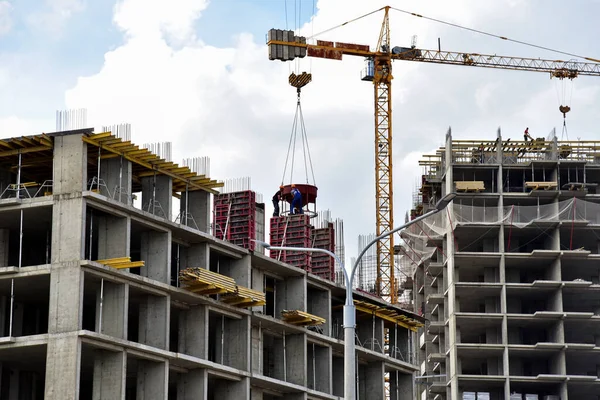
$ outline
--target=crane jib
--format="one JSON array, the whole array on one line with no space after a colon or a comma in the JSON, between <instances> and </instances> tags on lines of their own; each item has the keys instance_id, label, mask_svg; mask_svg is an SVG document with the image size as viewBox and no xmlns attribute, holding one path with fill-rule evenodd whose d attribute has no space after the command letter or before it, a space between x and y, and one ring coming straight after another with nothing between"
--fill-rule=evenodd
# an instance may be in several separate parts
<instances>
[{"instance_id":1,"label":"crane jib","mask_svg":"<svg viewBox=\"0 0 600 400\"><path fill-rule=\"evenodd\" d=\"M517 57L458 52L395 47L390 53L371 51L368 46L364 45L339 42L317 41L316 45L306 43L305 37L293 37L288 40L268 40L267 45L273 50L279 47L283 49L287 47L306 50L296 56L302 58L306 56L339 60L345 55L358 56L370 58L379 57L389 57L393 60L418 61L423 62L493 68L544 72L551 73L554 77L563 78L573 78L579 75L600 76L600 63L594 62L584 62ZM393 53L395 49L401 49L404 51ZM561 71L568 71L567 77ZM271 59L282 59L283 57L275 57Z\"/></svg>"}]
</instances>

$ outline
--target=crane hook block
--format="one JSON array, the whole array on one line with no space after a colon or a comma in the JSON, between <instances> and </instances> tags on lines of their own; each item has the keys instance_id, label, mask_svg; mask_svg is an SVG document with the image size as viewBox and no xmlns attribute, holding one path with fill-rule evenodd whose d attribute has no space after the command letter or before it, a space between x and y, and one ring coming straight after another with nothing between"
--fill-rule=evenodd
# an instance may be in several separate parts
<instances>
[{"instance_id":1,"label":"crane hook block","mask_svg":"<svg viewBox=\"0 0 600 400\"><path fill-rule=\"evenodd\" d=\"M559 105L559 110L562 114L563 112L563 117L566 118L566 113L567 113L572 109L568 106L565 106L561 105L560 107Z\"/></svg>"},{"instance_id":2,"label":"crane hook block","mask_svg":"<svg viewBox=\"0 0 600 400\"><path fill-rule=\"evenodd\" d=\"M291 73L289 77L289 83L290 85L299 89L305 86L312 81L312 74L310 73L303 72L299 75L294 74L296 73Z\"/></svg>"}]
</instances>

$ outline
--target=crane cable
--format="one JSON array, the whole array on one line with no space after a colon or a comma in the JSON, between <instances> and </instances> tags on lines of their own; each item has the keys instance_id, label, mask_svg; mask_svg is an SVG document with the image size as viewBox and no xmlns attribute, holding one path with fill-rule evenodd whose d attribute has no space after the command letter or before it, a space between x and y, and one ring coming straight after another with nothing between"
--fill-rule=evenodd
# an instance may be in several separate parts
<instances>
[{"instance_id":1,"label":"crane cable","mask_svg":"<svg viewBox=\"0 0 600 400\"><path fill-rule=\"evenodd\" d=\"M301 104L301 89L297 87L297 103L296 112L294 117L290 139L282 179L282 185L284 183L291 152L290 175L290 183L293 183L293 172L297 137L298 127L300 128L303 153L305 174L306 178L306 183L309 184L309 175L308 168L310 167L313 183L311 184L316 185L314 173L306 129L303 116Z\"/></svg>"},{"instance_id":2,"label":"crane cable","mask_svg":"<svg viewBox=\"0 0 600 400\"><path fill-rule=\"evenodd\" d=\"M600 60L571 53L542 46L518 40L508 38L504 36L498 35L483 31L467 27L457 24L433 18L425 16L419 14L404 10L399 9L394 7L389 7L392 9L399 12L426 19L435 22L447 25L461 29L466 30L488 36L493 37L527 46L549 51L565 55L567 55L579 58L598 63L600 63Z\"/></svg>"},{"instance_id":3,"label":"crane cable","mask_svg":"<svg viewBox=\"0 0 600 400\"><path fill-rule=\"evenodd\" d=\"M600 59L591 58L543 46L498 35L453 23L426 16L394 7L390 7L390 9L406 14L425 19L442 24L484 35L497 38L508 41L548 51L579 58L598 63L600 63ZM339 28L385 9L387 7L383 7L330 28L308 37L307 39L312 39L323 34Z\"/></svg>"},{"instance_id":4,"label":"crane cable","mask_svg":"<svg viewBox=\"0 0 600 400\"><path fill-rule=\"evenodd\" d=\"M572 104L574 82L572 78L563 78L559 78L555 85L556 90L557 98L559 106L559 110L563 115L563 124L561 136L561 140L568 139L568 133L566 123L566 115L571 109L570 105ZM569 79L570 84L565 81L565 79ZM569 85L570 92L567 87ZM559 85L562 87L559 89ZM569 98L567 103L567 97Z\"/></svg>"}]
</instances>

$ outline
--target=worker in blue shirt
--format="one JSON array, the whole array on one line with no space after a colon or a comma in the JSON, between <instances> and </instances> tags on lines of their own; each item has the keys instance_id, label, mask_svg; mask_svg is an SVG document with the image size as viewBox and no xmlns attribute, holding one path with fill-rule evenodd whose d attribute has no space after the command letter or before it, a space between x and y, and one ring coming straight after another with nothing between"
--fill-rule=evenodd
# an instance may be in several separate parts
<instances>
[{"instance_id":1,"label":"worker in blue shirt","mask_svg":"<svg viewBox=\"0 0 600 400\"><path fill-rule=\"evenodd\" d=\"M295 184L291 184L291 193L293 197L293 198L290 205L290 214L303 214L302 196L300 192L295 186ZM297 212L295 211L298 210Z\"/></svg>"}]
</instances>

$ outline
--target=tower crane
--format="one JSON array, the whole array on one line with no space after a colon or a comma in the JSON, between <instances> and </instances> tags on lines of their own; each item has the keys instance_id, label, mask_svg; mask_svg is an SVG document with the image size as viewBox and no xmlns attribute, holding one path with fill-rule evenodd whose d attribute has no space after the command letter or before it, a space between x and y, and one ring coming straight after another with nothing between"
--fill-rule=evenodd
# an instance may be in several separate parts
<instances>
[{"instance_id":1,"label":"tower crane","mask_svg":"<svg viewBox=\"0 0 600 400\"><path fill-rule=\"evenodd\" d=\"M367 64L362 80L374 83L375 168L376 202L376 235L378 236L393 229L392 133L392 61L399 60L489 68L542 72L550 73L551 78L564 79L573 79L581 75L600 76L600 64L597 60L589 58L590 63L572 61L550 60L434 50L417 49L414 43L411 47L392 47L390 38L389 15L390 5L382 8L384 16L376 48L373 52L368 45L317 40L315 45L307 43L306 37L296 36L293 31L271 29L268 33L267 42L270 60L292 61L296 58L313 57L337 60L342 60L344 56L354 56L365 57ZM375 291L377 295L393 303L397 303L398 292L394 268L394 245L393 234L377 242L377 275Z\"/></svg>"}]
</instances>

